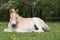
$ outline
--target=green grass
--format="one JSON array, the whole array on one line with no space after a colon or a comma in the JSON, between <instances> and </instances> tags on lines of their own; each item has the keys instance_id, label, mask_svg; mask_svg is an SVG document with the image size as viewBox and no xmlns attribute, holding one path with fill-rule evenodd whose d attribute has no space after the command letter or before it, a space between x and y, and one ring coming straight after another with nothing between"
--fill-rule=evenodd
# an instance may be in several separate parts
<instances>
[{"instance_id":1,"label":"green grass","mask_svg":"<svg viewBox=\"0 0 60 40\"><path fill-rule=\"evenodd\" d=\"M60 40L60 23L59 22L49 23L48 23L50 30L49 32L37 33L20 33L12 32L8 33L10 32L5 32L3 31L5 27L6 29L7 27L8 22L0 22L0 40Z\"/></svg>"}]
</instances>

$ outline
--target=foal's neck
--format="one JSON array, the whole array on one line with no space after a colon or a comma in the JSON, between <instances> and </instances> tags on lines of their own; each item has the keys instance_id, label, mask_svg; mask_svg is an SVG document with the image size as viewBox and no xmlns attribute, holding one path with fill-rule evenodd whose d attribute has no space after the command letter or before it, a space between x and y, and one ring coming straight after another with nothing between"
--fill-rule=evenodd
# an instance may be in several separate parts
<instances>
[{"instance_id":1,"label":"foal's neck","mask_svg":"<svg viewBox=\"0 0 60 40\"><path fill-rule=\"evenodd\" d=\"M23 17L18 15L18 18L23 18Z\"/></svg>"},{"instance_id":2,"label":"foal's neck","mask_svg":"<svg viewBox=\"0 0 60 40\"><path fill-rule=\"evenodd\" d=\"M17 16L17 20L22 20L20 19L24 18L18 15Z\"/></svg>"}]
</instances>

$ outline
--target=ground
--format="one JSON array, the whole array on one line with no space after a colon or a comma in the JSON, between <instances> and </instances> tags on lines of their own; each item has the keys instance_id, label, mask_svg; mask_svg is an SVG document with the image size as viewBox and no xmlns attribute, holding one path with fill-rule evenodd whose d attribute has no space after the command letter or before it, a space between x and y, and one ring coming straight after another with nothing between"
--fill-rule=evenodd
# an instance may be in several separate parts
<instances>
[{"instance_id":1,"label":"ground","mask_svg":"<svg viewBox=\"0 0 60 40\"><path fill-rule=\"evenodd\" d=\"M10 32L5 32L3 31L5 27L6 29L7 27L8 22L0 22L0 40L60 40L60 22L54 22L48 23L49 29L50 27L50 31L46 32L42 32L44 33L40 32L42 33L20 33L12 32L8 33Z\"/></svg>"}]
</instances>

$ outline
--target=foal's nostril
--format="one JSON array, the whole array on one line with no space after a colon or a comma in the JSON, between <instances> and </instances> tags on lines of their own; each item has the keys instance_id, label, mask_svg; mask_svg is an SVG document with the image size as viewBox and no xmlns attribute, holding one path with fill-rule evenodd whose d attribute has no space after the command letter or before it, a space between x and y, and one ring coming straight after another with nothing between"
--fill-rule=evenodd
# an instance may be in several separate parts
<instances>
[{"instance_id":1,"label":"foal's nostril","mask_svg":"<svg viewBox=\"0 0 60 40\"><path fill-rule=\"evenodd\" d=\"M15 27L16 25L17 24L12 24L12 27Z\"/></svg>"}]
</instances>

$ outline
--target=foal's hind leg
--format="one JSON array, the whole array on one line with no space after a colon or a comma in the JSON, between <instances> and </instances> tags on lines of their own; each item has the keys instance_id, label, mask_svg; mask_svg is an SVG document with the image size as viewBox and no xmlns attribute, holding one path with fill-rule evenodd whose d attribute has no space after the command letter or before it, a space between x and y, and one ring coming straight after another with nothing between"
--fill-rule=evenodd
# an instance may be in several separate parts
<instances>
[{"instance_id":1,"label":"foal's hind leg","mask_svg":"<svg viewBox=\"0 0 60 40\"><path fill-rule=\"evenodd\" d=\"M43 32L45 31L41 28L43 27L41 27L37 24L35 25L39 28L38 29L37 31L36 28L34 32Z\"/></svg>"},{"instance_id":2,"label":"foal's hind leg","mask_svg":"<svg viewBox=\"0 0 60 40\"><path fill-rule=\"evenodd\" d=\"M39 18L33 18L33 21L36 26L38 29L38 30L33 31L36 32L44 32L44 31L41 26L39 22L40 22L38 19ZM42 24L43 23L41 23L41 24Z\"/></svg>"},{"instance_id":3,"label":"foal's hind leg","mask_svg":"<svg viewBox=\"0 0 60 40\"><path fill-rule=\"evenodd\" d=\"M37 27L38 28L40 29L38 30L49 31L49 27L48 26L44 21L39 18L35 18L37 17L33 18L34 23Z\"/></svg>"},{"instance_id":4,"label":"foal's hind leg","mask_svg":"<svg viewBox=\"0 0 60 40\"><path fill-rule=\"evenodd\" d=\"M34 32L44 32L41 27L37 27L38 25L37 24L34 26L35 28ZM37 25L37 26L36 27L36 25Z\"/></svg>"},{"instance_id":5,"label":"foal's hind leg","mask_svg":"<svg viewBox=\"0 0 60 40\"><path fill-rule=\"evenodd\" d=\"M39 25L37 21L34 22L35 26L34 25L35 29L34 32L44 32L44 31L40 25Z\"/></svg>"}]
</instances>

